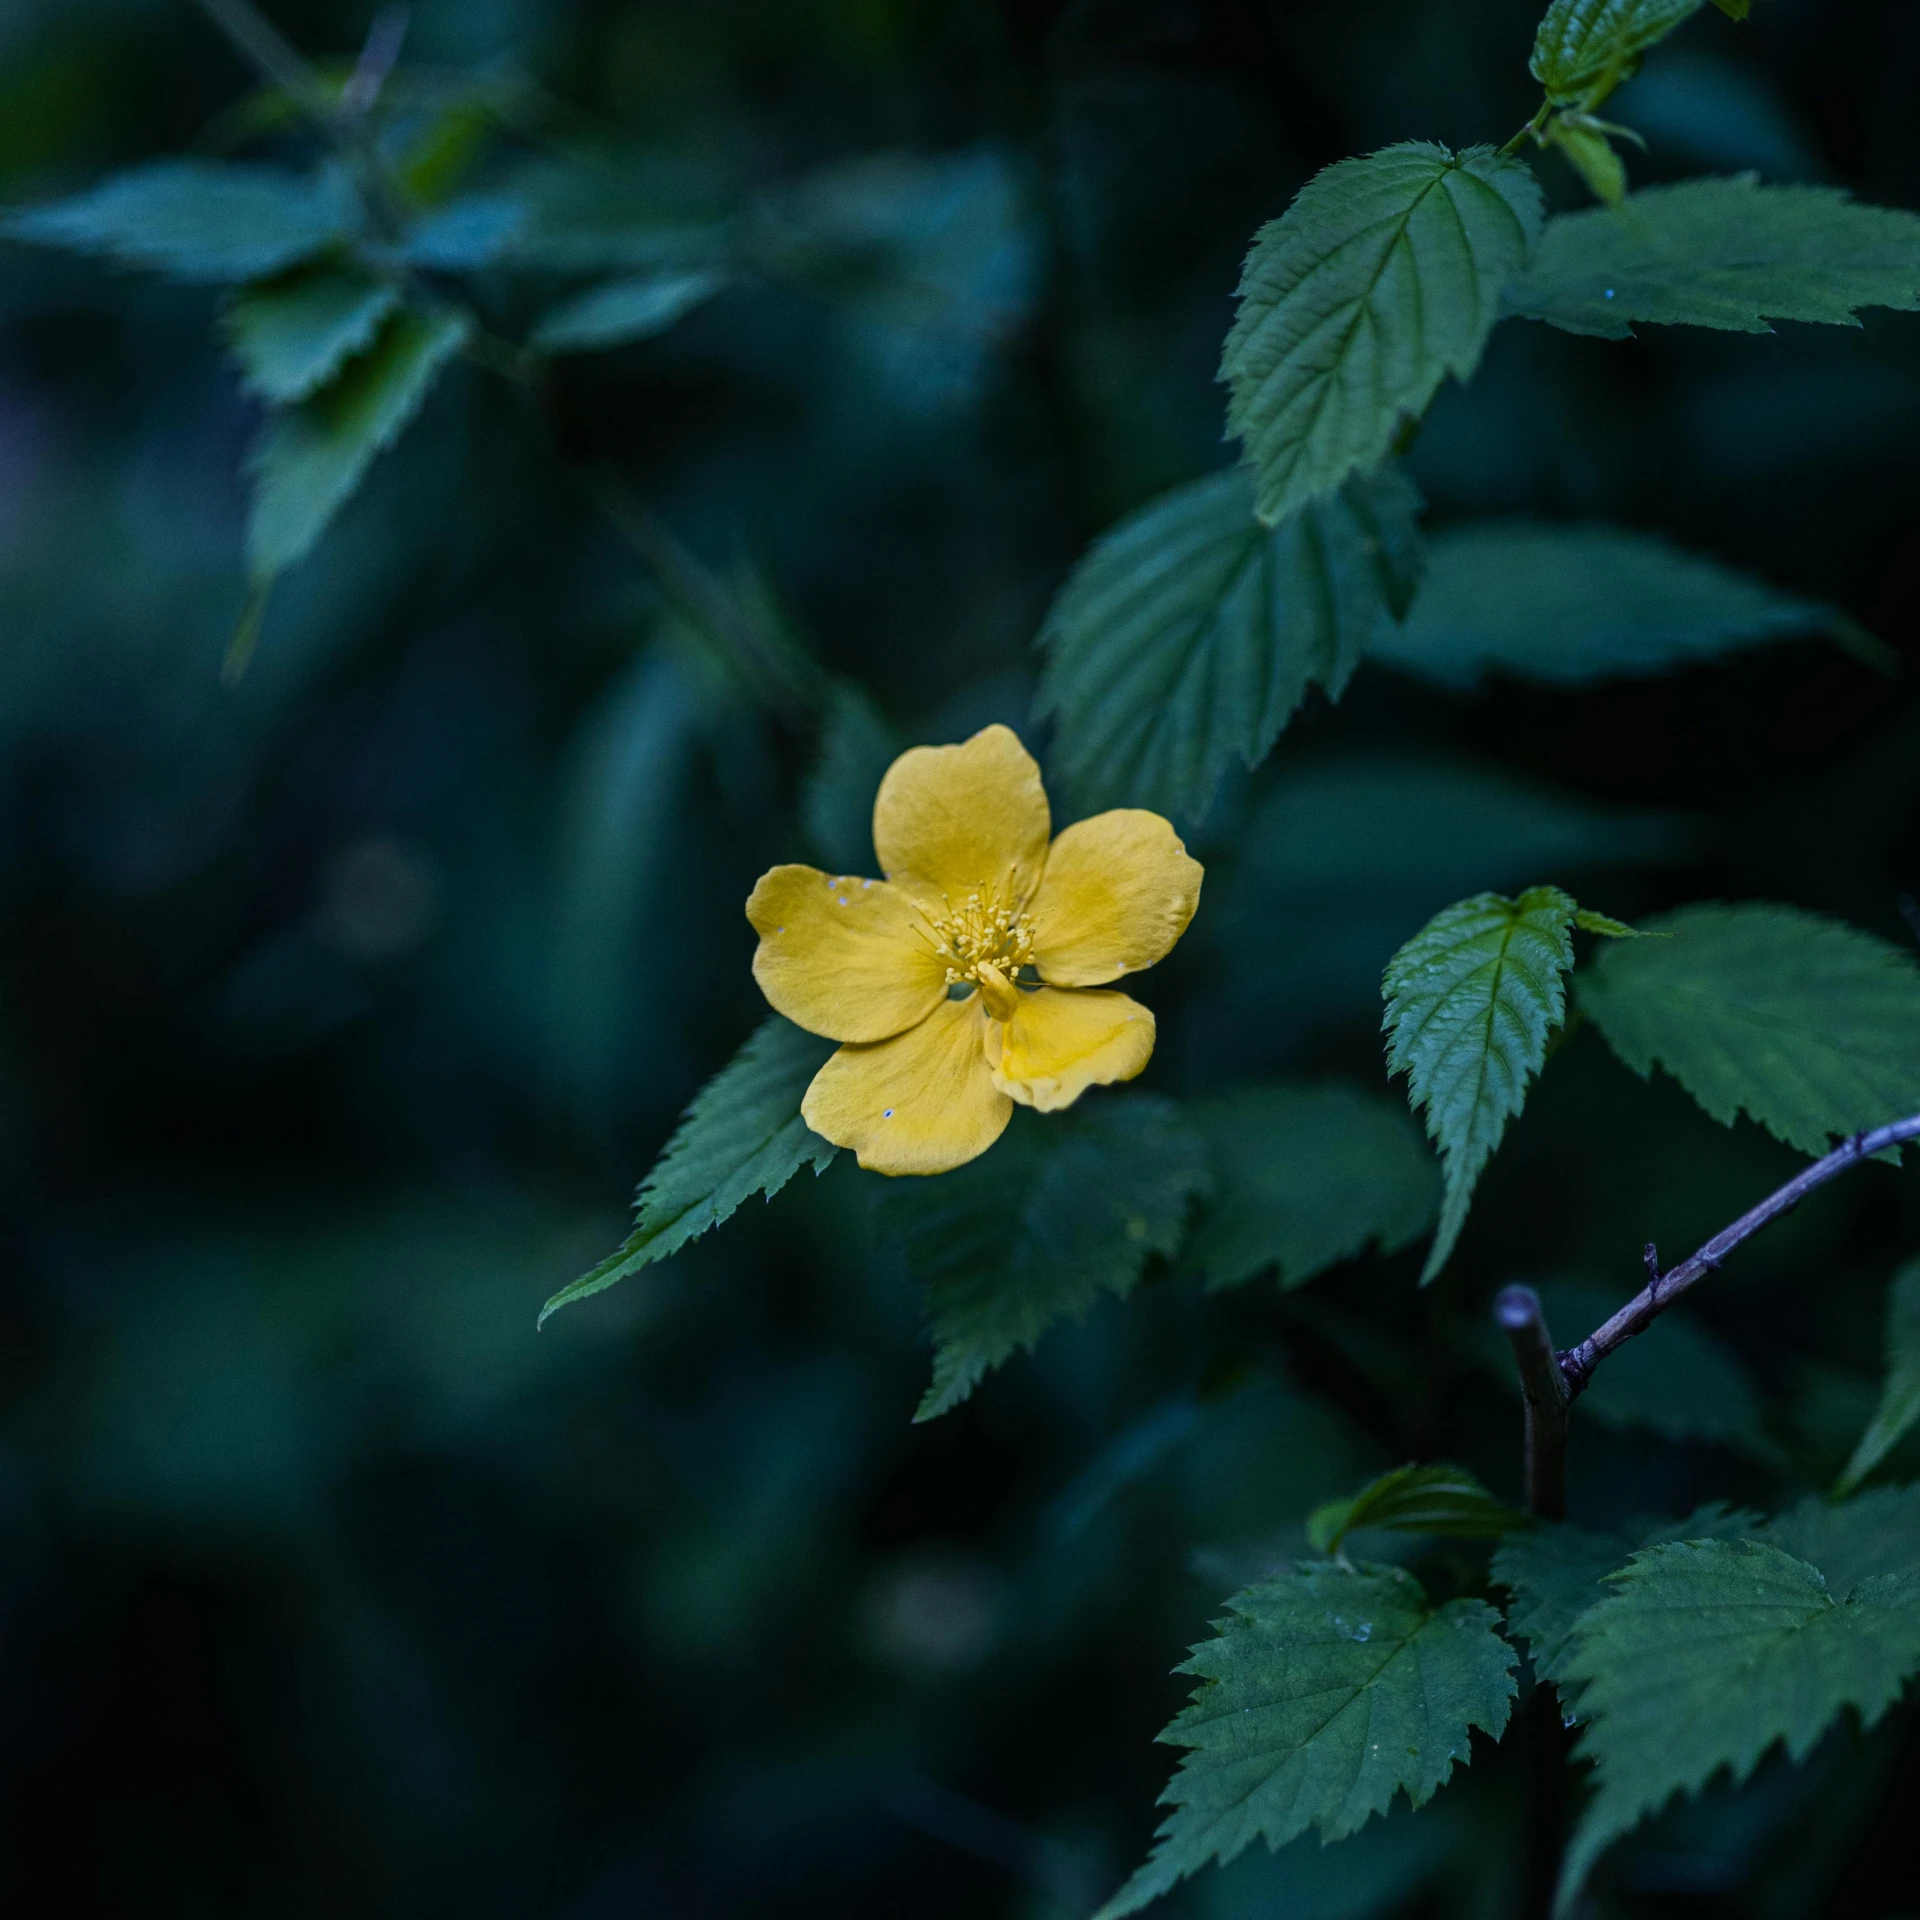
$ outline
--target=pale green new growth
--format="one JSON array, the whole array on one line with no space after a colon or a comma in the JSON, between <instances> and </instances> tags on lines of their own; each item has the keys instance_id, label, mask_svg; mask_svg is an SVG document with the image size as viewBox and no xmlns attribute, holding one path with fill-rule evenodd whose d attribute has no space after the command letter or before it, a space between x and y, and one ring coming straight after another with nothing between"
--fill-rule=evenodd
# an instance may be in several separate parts
<instances>
[{"instance_id":1,"label":"pale green new growth","mask_svg":"<svg viewBox=\"0 0 1920 1920\"><path fill-rule=\"evenodd\" d=\"M1205 1272L1210 1289L1238 1285L1275 1266L1281 1286L1293 1289L1374 1244L1389 1254L1413 1242L1432 1225L1439 1199L1439 1170L1401 1104L1358 1086L1330 1082L1252 1087L1194 1104L1188 1118L1208 1144L1215 1189L1182 1258Z\"/></svg>"},{"instance_id":2,"label":"pale green new growth","mask_svg":"<svg viewBox=\"0 0 1920 1920\"><path fill-rule=\"evenodd\" d=\"M1524 1515L1497 1499L1465 1468L1449 1464L1409 1465L1383 1473L1353 1498L1329 1502L1316 1509L1307 1522L1308 1542L1320 1552L1335 1554L1349 1533L1369 1528L1469 1539L1496 1538L1526 1525Z\"/></svg>"},{"instance_id":3,"label":"pale green new growth","mask_svg":"<svg viewBox=\"0 0 1920 1920\"><path fill-rule=\"evenodd\" d=\"M326 250L346 234L352 219L352 198L333 176L304 177L273 166L196 159L163 160L115 176L69 199L0 216L0 233L18 240L56 246L162 272L184 281L217 284L241 283L274 273Z\"/></svg>"},{"instance_id":4,"label":"pale green new growth","mask_svg":"<svg viewBox=\"0 0 1920 1920\"><path fill-rule=\"evenodd\" d=\"M731 1215L749 1196L777 1194L804 1164L823 1172L837 1149L807 1128L798 1111L808 1084L835 1047L775 1015L760 1026L732 1060L696 1096L638 1194L635 1230L618 1251L549 1299L540 1312L541 1323L560 1308L605 1289L672 1254Z\"/></svg>"},{"instance_id":5,"label":"pale green new growth","mask_svg":"<svg viewBox=\"0 0 1920 1920\"><path fill-rule=\"evenodd\" d=\"M551 309L534 328L529 343L537 352L559 354L593 351L655 336L669 330L680 318L719 292L728 281L725 273L699 270L646 273L592 287Z\"/></svg>"},{"instance_id":6,"label":"pale green new growth","mask_svg":"<svg viewBox=\"0 0 1920 1920\"><path fill-rule=\"evenodd\" d=\"M375 457L398 437L419 410L441 369L466 341L472 322L454 309L428 313L406 309L391 316L370 349L347 363L332 382L297 406L271 416L249 460L255 490L247 535L248 556L255 581L264 583L305 557L357 486Z\"/></svg>"},{"instance_id":7,"label":"pale green new growth","mask_svg":"<svg viewBox=\"0 0 1920 1920\"><path fill-rule=\"evenodd\" d=\"M1579 1704L1588 1721L1579 1752L1596 1764L1599 1792L1582 1817L1563 1866L1556 1911L1568 1913L1598 1853L1678 1792L1696 1791L1724 1767L1738 1784L1777 1742L1798 1762L1848 1706L1869 1726L1898 1696L1903 1680L1920 1667L1920 1576L1908 1570L1849 1581L1767 1542L1718 1540L1658 1546L1643 1552L1607 1583L1615 1590L1579 1619L1562 1666L1569 1679L1584 1685Z\"/></svg>"},{"instance_id":8,"label":"pale green new growth","mask_svg":"<svg viewBox=\"0 0 1920 1920\"><path fill-rule=\"evenodd\" d=\"M968 1397L987 1371L1034 1344L1056 1321L1082 1317L1103 1291L1123 1297L1131 1291L1149 1254L1170 1255L1178 1245L1191 1201L1206 1181L1204 1149L1167 1100L1139 1096L1109 1098L1080 1112L1042 1118L1019 1111L993 1152L947 1174L894 1182L881 1201L890 1236L902 1242L909 1270L927 1283L927 1317L936 1350L932 1381L915 1416L922 1421L944 1413Z\"/></svg>"},{"instance_id":9,"label":"pale green new growth","mask_svg":"<svg viewBox=\"0 0 1920 1920\"><path fill-rule=\"evenodd\" d=\"M1637 69L1642 53L1699 11L1705 0L1552 0L1538 30L1529 68L1556 105L1593 108Z\"/></svg>"},{"instance_id":10,"label":"pale green new growth","mask_svg":"<svg viewBox=\"0 0 1920 1920\"><path fill-rule=\"evenodd\" d=\"M1326 1841L1346 1838L1404 1790L1415 1808L1425 1803L1469 1752L1471 1728L1499 1738L1512 1707L1514 1653L1497 1633L1498 1614L1482 1601L1461 1599L1432 1610L1418 1582L1402 1569L1316 1564L1269 1579L1234 1596L1214 1638L1195 1648L1180 1670L1199 1676L1203 1685L1160 1738L1189 1749L1161 1799L1175 1809L1162 1825L1154 1855L1101 1910L1097 1920L1111 1920L1135 1912L1211 1861L1228 1862L1258 1836L1276 1849L1315 1824Z\"/></svg>"},{"instance_id":11,"label":"pale green new growth","mask_svg":"<svg viewBox=\"0 0 1920 1920\"><path fill-rule=\"evenodd\" d=\"M322 267L239 292L223 317L224 332L242 369L243 386L264 400L281 405L302 401L331 379L347 359L367 349L382 322L399 306L400 297L393 285L329 267Z\"/></svg>"},{"instance_id":12,"label":"pale green new growth","mask_svg":"<svg viewBox=\"0 0 1920 1920\"><path fill-rule=\"evenodd\" d=\"M1613 945L1581 979L1580 1004L1624 1062L1643 1078L1662 1066L1717 1120L1729 1125L1742 1110L1782 1140L1812 1156L1827 1153L1833 1139L1920 1111L1920 966L1903 951L1858 929L1784 906L1703 904L1681 910L1649 924L1673 937Z\"/></svg>"},{"instance_id":13,"label":"pale green new growth","mask_svg":"<svg viewBox=\"0 0 1920 1920\"><path fill-rule=\"evenodd\" d=\"M1369 652L1391 666L1443 684L1467 686L1492 671L1563 687L1665 672L1741 648L1836 626L1839 616L1821 604L1784 594L1748 574L1677 547L1656 535L1602 524L1558 525L1520 520L1477 525L1443 535L1432 543L1426 580L1404 624L1378 633Z\"/></svg>"},{"instance_id":14,"label":"pale green new growth","mask_svg":"<svg viewBox=\"0 0 1920 1920\"><path fill-rule=\"evenodd\" d=\"M1571 934L1578 908L1558 887L1538 887L1513 900L1489 892L1458 903L1435 916L1389 963L1384 980L1390 1073L1407 1072L1412 1103L1425 1109L1427 1130L1443 1154L1445 1192L1438 1231L1421 1280L1436 1277L1458 1240L1479 1175L1526 1096L1528 1083L1544 1062L1547 1037L1564 1016L1565 974L1574 962Z\"/></svg>"},{"instance_id":15,"label":"pale green new growth","mask_svg":"<svg viewBox=\"0 0 1920 1920\"><path fill-rule=\"evenodd\" d=\"M1383 460L1405 420L1421 417L1444 377L1470 375L1498 318L1501 288L1521 269L1541 225L1540 192L1527 166L1479 146L1457 155L1431 143L1409 142L1336 163L1311 180L1284 215L1256 234L1239 286L1240 307L1224 348L1221 371L1231 388L1229 431L1241 436L1255 475L1257 512L1276 522Z\"/></svg>"},{"instance_id":16,"label":"pale green new growth","mask_svg":"<svg viewBox=\"0 0 1920 1920\"><path fill-rule=\"evenodd\" d=\"M1854 202L1842 189L1802 184L1765 185L1749 176L1689 179L1636 193L1615 212L1599 207L1550 219L1526 272L1508 287L1504 305L1510 314L1545 321L1572 332L1624 339L1636 322L1766 332L1772 319L1857 325L1857 309L1874 306L1910 310L1920 306L1920 214Z\"/></svg>"},{"instance_id":17,"label":"pale green new growth","mask_svg":"<svg viewBox=\"0 0 1920 1920\"><path fill-rule=\"evenodd\" d=\"M1270 527L1255 517L1252 480L1242 467L1174 489L1111 529L1084 556L1054 602L1039 638L1048 656L1036 705L1056 720L1054 759L1081 811L1128 804L1196 818L1205 811L1221 776L1235 760L1258 764L1314 683L1338 700L1365 650L1405 612L1420 578L1419 495L1391 467L1350 480L1341 490Z\"/></svg>"},{"instance_id":18,"label":"pale green new growth","mask_svg":"<svg viewBox=\"0 0 1920 1920\"><path fill-rule=\"evenodd\" d=\"M1896 1276L1889 1291L1885 1337L1887 1377L1879 1407L1835 1487L1835 1495L1851 1494L1920 1419L1920 1260L1907 1264Z\"/></svg>"}]
</instances>

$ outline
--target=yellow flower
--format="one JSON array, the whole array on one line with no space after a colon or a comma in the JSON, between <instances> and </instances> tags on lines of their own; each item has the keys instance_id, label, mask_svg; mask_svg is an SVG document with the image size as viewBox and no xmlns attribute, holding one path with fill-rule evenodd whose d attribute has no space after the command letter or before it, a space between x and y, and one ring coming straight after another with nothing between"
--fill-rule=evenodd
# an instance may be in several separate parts
<instances>
[{"instance_id":1,"label":"yellow flower","mask_svg":"<svg viewBox=\"0 0 1920 1920\"><path fill-rule=\"evenodd\" d=\"M976 1158L1000 1137L1015 1101L1045 1112L1070 1106L1089 1085L1128 1080L1143 1070L1154 1048L1153 1014L1119 991L1090 991L1164 958L1195 912L1203 873L1165 819L1145 810L1117 809L1075 824L1055 838L1038 768L1011 730L995 724L956 746L911 749L892 764L875 799L874 840L885 881L829 876L804 865L777 866L757 883L745 910L760 939L753 972L772 1007L804 1029L844 1043L810 1084L801 1112L813 1131L857 1153L861 1166L887 1174L936 1174Z\"/></svg>"}]
</instances>

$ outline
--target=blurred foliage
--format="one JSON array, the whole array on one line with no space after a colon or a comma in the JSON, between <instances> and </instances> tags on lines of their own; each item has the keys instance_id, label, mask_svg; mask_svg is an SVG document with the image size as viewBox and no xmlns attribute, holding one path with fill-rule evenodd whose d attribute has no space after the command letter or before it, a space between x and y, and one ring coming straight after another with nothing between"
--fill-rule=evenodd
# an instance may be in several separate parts
<instances>
[{"instance_id":1,"label":"blurred foliage","mask_svg":"<svg viewBox=\"0 0 1920 1920\"><path fill-rule=\"evenodd\" d=\"M276 300L0 242L0 1165L13 1241L0 1378L0 1899L18 1913L1087 1916L1147 1853L1182 1657L1232 1590L1305 1554L1308 1515L1408 1459L1456 1461L1503 1502L1520 1498L1518 1410L1485 1310L1504 1281L1539 1280L1558 1332L1639 1285L1643 1243L1690 1248L1800 1164L1757 1124L1716 1125L1663 1074L1636 1079L1576 1017L1481 1180L1453 1264L1422 1293L1411 1175L1356 1237L1242 1220L1210 1258L1160 1227L1074 1289L1081 1307L941 1419L915 1425L932 1364L910 1254L848 1156L535 1335L540 1303L620 1243L635 1176L762 1017L740 902L775 860L863 869L871 790L899 745L1031 720L1048 606L1099 535L1224 462L1216 368L1246 243L1323 165L1399 140L1498 140L1530 114L1535 0L730 0L417 0L383 95L382 158L422 206L405 271L460 279L487 334L458 357L298 255L245 258ZM1459 897L1552 881L1629 920L1705 898L1788 902L1910 950L1920 935L1920 318L1871 310L1859 331L1782 322L1769 337L1642 324L1622 342L1502 324L1406 452L1444 582L1587 521L1638 530L1608 563L1644 667L1593 686L1577 629L1529 676L1503 631L1354 673L1331 639L1271 760L1249 772L1284 709L1186 775L1208 890L1192 934L1148 986L1161 1034L1144 1098L1220 1100L1251 1081L1384 1083L1378 980L1394 950ZM1822 1192L1602 1374L1574 1427L1574 1509L1609 1567L1709 1499L1776 1511L1832 1485L1876 1417L1890 1277L1920 1242L1920 1177L1909 1163ZM1920 32L1900 0L1763 0L1738 32L1707 10L1606 103L1649 147L1621 150L1636 188L1707 170L1920 206ZM313 166L302 120L181 0L0 0L0 199L40 207L150 161ZM1612 1856L1597 1912L1744 1917L1895 1913L1920 1760L1911 1705L1666 1811ZM1541 1912L1575 1808L1558 1702L1523 1673L1511 1729L1426 1806L1189 1880L1162 1910L1197 1920ZM246 523L262 396L303 409L324 373L285 354L287 306L375 348L361 485L305 559L301 524ZM296 0L270 10L331 89L351 88L372 8ZM1378 1531L1358 1544L1419 1574L1444 1609L1479 1607L1489 1547ZM1708 605L1677 638L1634 622L1631 566L1672 567L1664 542L1716 563L1687 577ZM341 474L337 421L293 411L265 459ZM1550 234L1598 217L1561 154L1541 154ZM243 677L219 673L256 581L283 566ZM1820 636L1869 632L1907 668L1889 677ZM1174 1212L1203 1179L1177 1155L1154 1169ZM964 1311L966 1244L935 1283ZM1912 1478L1911 1432L1873 1470ZM532 375L496 342L552 349ZM1030 1333L968 1326L997 1355Z\"/></svg>"}]
</instances>

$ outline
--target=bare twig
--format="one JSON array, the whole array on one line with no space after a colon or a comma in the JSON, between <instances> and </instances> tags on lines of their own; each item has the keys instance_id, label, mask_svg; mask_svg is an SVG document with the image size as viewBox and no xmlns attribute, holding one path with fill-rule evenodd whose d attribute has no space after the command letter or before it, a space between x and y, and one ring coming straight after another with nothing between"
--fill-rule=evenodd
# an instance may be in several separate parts
<instances>
[{"instance_id":1,"label":"bare twig","mask_svg":"<svg viewBox=\"0 0 1920 1920\"><path fill-rule=\"evenodd\" d=\"M342 91L339 104L340 115L347 119L363 119L371 112L398 59L409 24L409 13L405 7L391 7L376 15L355 66Z\"/></svg>"},{"instance_id":2,"label":"bare twig","mask_svg":"<svg viewBox=\"0 0 1920 1920\"><path fill-rule=\"evenodd\" d=\"M1566 1513L1568 1392L1537 1293L1525 1286L1509 1286L1495 1299L1495 1318L1512 1342L1524 1400L1526 1429L1526 1501L1529 1510L1544 1519L1561 1519Z\"/></svg>"},{"instance_id":3,"label":"bare twig","mask_svg":"<svg viewBox=\"0 0 1920 1920\"><path fill-rule=\"evenodd\" d=\"M1647 1286L1591 1335L1559 1356L1559 1369L1570 1400L1584 1390L1599 1362L1630 1338L1644 1330L1675 1299L1701 1277L1719 1267L1732 1252L1767 1225L1795 1208L1806 1196L1851 1167L1903 1143L1920 1138L1920 1114L1853 1136L1705 1243L1696 1253L1663 1275L1657 1271L1657 1257L1649 1247L1650 1278Z\"/></svg>"}]
</instances>

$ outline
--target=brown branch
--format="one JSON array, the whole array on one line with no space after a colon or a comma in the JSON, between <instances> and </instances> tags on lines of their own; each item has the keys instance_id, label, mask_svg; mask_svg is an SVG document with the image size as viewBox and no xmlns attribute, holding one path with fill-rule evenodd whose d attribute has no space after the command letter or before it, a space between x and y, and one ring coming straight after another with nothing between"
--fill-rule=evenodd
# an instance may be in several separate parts
<instances>
[{"instance_id":1,"label":"brown branch","mask_svg":"<svg viewBox=\"0 0 1920 1920\"><path fill-rule=\"evenodd\" d=\"M1494 1316L1512 1342L1525 1406L1526 1434L1526 1505L1531 1512L1545 1519L1561 1519L1566 1513L1567 1428L1570 1397L1537 1294L1525 1286L1509 1286L1495 1299Z\"/></svg>"},{"instance_id":2,"label":"brown branch","mask_svg":"<svg viewBox=\"0 0 1920 1920\"><path fill-rule=\"evenodd\" d=\"M1728 1255L1768 1224L1794 1209L1803 1198L1844 1171L1899 1144L1920 1138L1920 1114L1853 1136L1717 1234L1688 1259L1662 1275L1654 1248L1648 1247L1649 1285L1578 1345L1559 1355L1559 1369L1569 1400L1583 1391L1601 1360L1646 1327L1695 1281L1722 1265Z\"/></svg>"}]
</instances>

